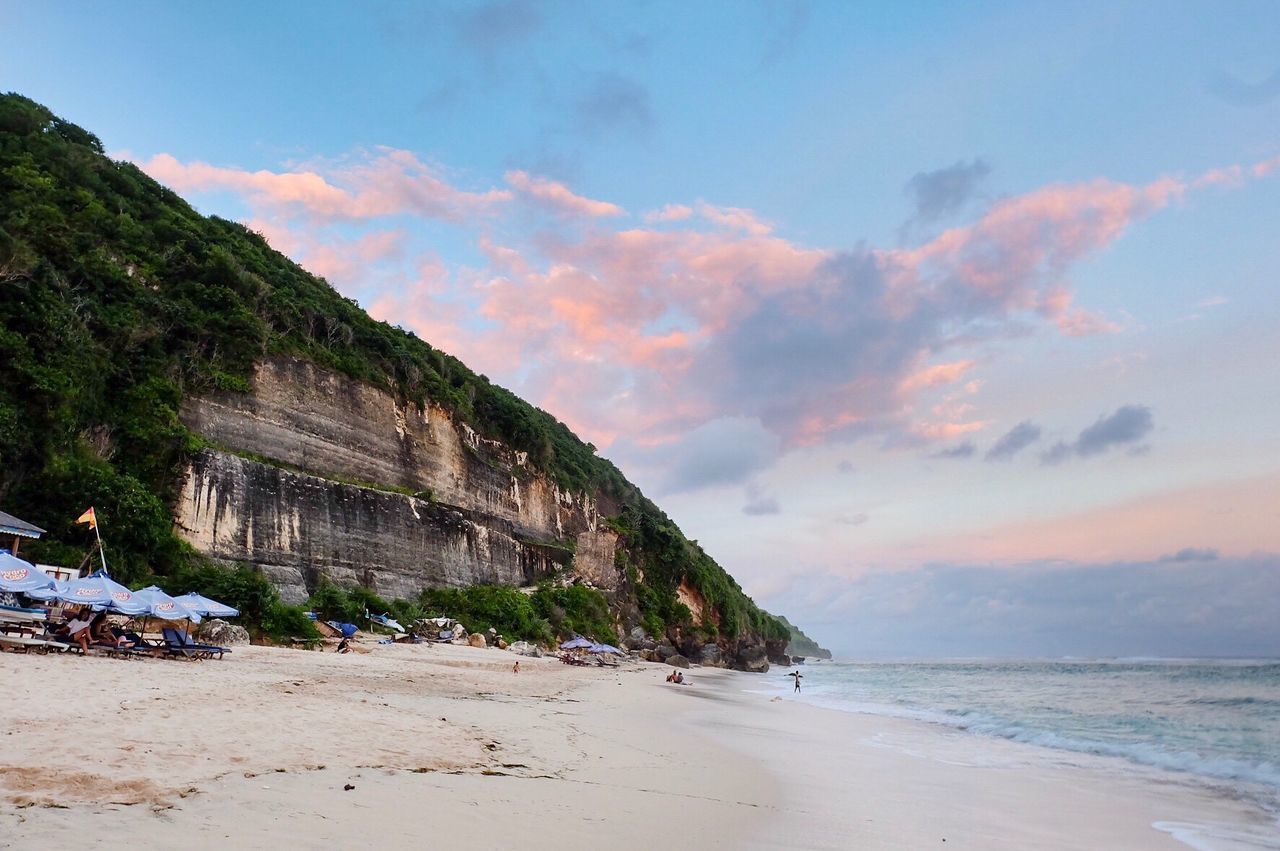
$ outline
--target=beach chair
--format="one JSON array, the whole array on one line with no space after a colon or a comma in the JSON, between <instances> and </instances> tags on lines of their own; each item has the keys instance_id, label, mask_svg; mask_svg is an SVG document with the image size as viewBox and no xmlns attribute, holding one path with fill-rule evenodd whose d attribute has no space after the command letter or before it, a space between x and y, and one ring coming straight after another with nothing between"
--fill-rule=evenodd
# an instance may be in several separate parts
<instances>
[{"instance_id":1,"label":"beach chair","mask_svg":"<svg viewBox=\"0 0 1280 851\"><path fill-rule=\"evenodd\" d=\"M165 628L162 632L165 638L166 644L172 654L175 649L181 651L183 655L190 655L194 654L194 658L211 658L215 652L220 660L225 652L232 652L230 649L214 645L207 645L194 642L186 632L173 628Z\"/></svg>"}]
</instances>

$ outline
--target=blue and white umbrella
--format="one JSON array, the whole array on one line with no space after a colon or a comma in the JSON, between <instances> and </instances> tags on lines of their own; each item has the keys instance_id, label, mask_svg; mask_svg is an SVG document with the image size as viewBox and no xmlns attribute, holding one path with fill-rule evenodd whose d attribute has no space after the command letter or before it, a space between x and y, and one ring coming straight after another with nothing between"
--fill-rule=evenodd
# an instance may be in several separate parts
<instances>
[{"instance_id":1,"label":"blue and white umbrella","mask_svg":"<svg viewBox=\"0 0 1280 851\"><path fill-rule=\"evenodd\" d=\"M202 616L220 618L237 617L241 613L237 609L206 597L195 592L190 592L174 598L188 609Z\"/></svg>"},{"instance_id":2,"label":"blue and white umbrella","mask_svg":"<svg viewBox=\"0 0 1280 851\"><path fill-rule=\"evenodd\" d=\"M134 597L144 603L147 607L144 614L167 620L190 620L194 623L199 623L201 619L200 614L192 610L177 599L169 595L157 586L150 586L133 593Z\"/></svg>"},{"instance_id":3,"label":"blue and white umbrella","mask_svg":"<svg viewBox=\"0 0 1280 851\"><path fill-rule=\"evenodd\" d=\"M28 593L45 589L53 589L55 580L28 562L6 553L0 553L0 591L7 592Z\"/></svg>"},{"instance_id":4,"label":"blue and white umbrella","mask_svg":"<svg viewBox=\"0 0 1280 851\"><path fill-rule=\"evenodd\" d=\"M70 604L92 606L96 608L106 608L123 614L134 615L147 613L148 605L136 597L134 592L114 580L100 571L88 577L70 580L64 586L59 583L54 593L49 598L41 594L34 595L39 599L57 599Z\"/></svg>"},{"instance_id":5,"label":"blue and white umbrella","mask_svg":"<svg viewBox=\"0 0 1280 851\"><path fill-rule=\"evenodd\" d=\"M605 644L593 644L588 647L588 652L594 654L603 654L626 655L625 652L616 647Z\"/></svg>"},{"instance_id":6,"label":"blue and white umbrella","mask_svg":"<svg viewBox=\"0 0 1280 851\"><path fill-rule=\"evenodd\" d=\"M563 650L582 649L593 647L593 642L580 636L574 638L561 644L559 648Z\"/></svg>"}]
</instances>

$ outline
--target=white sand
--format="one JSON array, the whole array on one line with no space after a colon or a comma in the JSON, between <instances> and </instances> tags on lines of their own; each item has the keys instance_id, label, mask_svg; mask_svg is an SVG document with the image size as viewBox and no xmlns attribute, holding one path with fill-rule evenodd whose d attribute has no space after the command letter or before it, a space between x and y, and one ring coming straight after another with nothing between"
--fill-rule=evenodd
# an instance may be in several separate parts
<instances>
[{"instance_id":1,"label":"white sand","mask_svg":"<svg viewBox=\"0 0 1280 851\"><path fill-rule=\"evenodd\" d=\"M1026 746L994 742L976 752L964 735L913 723L850 715L743 691L767 682L751 675L694 669L689 687L666 685L664 668L580 669L551 660L521 659L521 674L512 674L510 653L444 646L375 646L370 652L342 655L241 647L220 663L0 655L0 849L157 845L189 848L318 848L459 846L469 848L861 848L1062 849L1187 848L1152 822L1229 825L1253 844L1232 846L1218 839L1206 847L1280 847L1260 839L1275 829L1247 806L1189 786L1118 774L1101 766L1054 764Z\"/></svg>"}]
</instances>

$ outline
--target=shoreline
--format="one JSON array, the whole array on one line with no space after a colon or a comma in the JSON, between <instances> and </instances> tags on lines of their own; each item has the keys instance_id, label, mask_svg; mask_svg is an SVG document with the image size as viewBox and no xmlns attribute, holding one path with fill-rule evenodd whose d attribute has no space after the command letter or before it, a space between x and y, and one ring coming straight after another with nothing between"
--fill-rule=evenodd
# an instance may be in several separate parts
<instances>
[{"instance_id":1,"label":"shoreline","mask_svg":"<svg viewBox=\"0 0 1280 851\"><path fill-rule=\"evenodd\" d=\"M622 848L860 848L1085 849L1280 848L1274 828L1243 803L1137 773L1121 774L1084 760L1044 759L1036 746L975 736L918 721L846 712L760 691L772 680L709 667L689 670L690 686L668 686L662 665L583 669L521 656L521 673L511 673L514 654L461 647L379 645L345 656L269 648L238 648L225 660L196 663L1 655L3 746L0 750L0 849L132 843L140 836L189 847L340 847L377 842L393 847L452 841L475 847Z\"/></svg>"}]
</instances>

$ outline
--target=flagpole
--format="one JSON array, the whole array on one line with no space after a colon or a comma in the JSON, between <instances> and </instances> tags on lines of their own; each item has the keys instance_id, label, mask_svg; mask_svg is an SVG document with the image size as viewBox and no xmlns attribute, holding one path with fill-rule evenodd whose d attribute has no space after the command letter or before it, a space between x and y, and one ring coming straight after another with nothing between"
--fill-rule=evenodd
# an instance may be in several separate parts
<instances>
[{"instance_id":1,"label":"flagpole","mask_svg":"<svg viewBox=\"0 0 1280 851\"><path fill-rule=\"evenodd\" d=\"M107 574L107 566L105 560L105 555L95 512L93 526L98 543L103 572Z\"/></svg>"}]
</instances>

